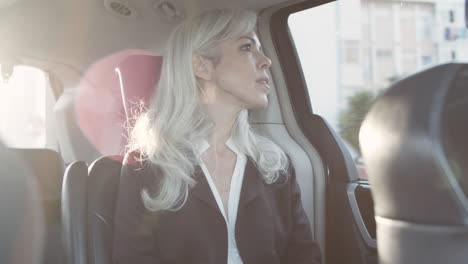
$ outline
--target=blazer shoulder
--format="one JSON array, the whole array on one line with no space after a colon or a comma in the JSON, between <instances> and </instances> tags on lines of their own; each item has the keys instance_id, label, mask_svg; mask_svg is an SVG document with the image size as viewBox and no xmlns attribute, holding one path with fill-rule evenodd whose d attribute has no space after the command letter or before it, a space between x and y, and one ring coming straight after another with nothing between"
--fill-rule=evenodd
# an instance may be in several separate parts
<instances>
[{"instance_id":1,"label":"blazer shoulder","mask_svg":"<svg viewBox=\"0 0 468 264\"><path fill-rule=\"evenodd\" d=\"M156 166L148 159L136 151L125 154L124 159L122 164L121 177L124 179L129 179L139 182L140 186L144 187L148 187L151 189L157 184L157 180L160 173Z\"/></svg>"},{"instance_id":2,"label":"blazer shoulder","mask_svg":"<svg viewBox=\"0 0 468 264\"><path fill-rule=\"evenodd\" d=\"M278 177L275 182L272 183L271 186L277 188L281 188L286 187L291 184L292 178L295 178L295 171L293 165L288 155L287 158L286 165L284 169L279 171Z\"/></svg>"}]
</instances>

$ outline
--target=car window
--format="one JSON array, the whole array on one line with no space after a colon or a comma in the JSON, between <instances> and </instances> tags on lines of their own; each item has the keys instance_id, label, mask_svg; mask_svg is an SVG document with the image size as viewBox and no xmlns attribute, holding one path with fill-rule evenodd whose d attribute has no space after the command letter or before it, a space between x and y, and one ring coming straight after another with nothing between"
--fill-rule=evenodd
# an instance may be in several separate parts
<instances>
[{"instance_id":1,"label":"car window","mask_svg":"<svg viewBox=\"0 0 468 264\"><path fill-rule=\"evenodd\" d=\"M364 117L375 100L391 83L422 70L444 63L455 62L468 62L468 32L464 24L464 0L396 1L366 0L347 0L334 2L297 12L289 16L288 23L291 34L300 61L308 91L311 111L324 117L346 142L351 151L359 151L358 132ZM356 158L355 162L359 164L361 159Z\"/></svg>"},{"instance_id":2,"label":"car window","mask_svg":"<svg viewBox=\"0 0 468 264\"><path fill-rule=\"evenodd\" d=\"M6 75L4 69L0 78L0 138L7 146L17 148L48 148L57 150L58 146L54 130L54 125L52 112L52 108L54 104L54 98L50 88L47 74L41 70L36 68L22 65L18 65L13 68L11 76Z\"/></svg>"}]
</instances>

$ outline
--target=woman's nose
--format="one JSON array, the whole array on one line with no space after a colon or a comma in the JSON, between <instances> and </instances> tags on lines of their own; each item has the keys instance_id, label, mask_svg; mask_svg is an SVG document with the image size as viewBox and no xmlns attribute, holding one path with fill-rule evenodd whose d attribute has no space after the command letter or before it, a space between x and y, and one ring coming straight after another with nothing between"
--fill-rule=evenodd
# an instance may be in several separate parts
<instances>
[{"instance_id":1,"label":"woman's nose","mask_svg":"<svg viewBox=\"0 0 468 264\"><path fill-rule=\"evenodd\" d=\"M261 54L260 63L260 68L264 70L269 69L272 63L270 59L265 55L263 53L259 53Z\"/></svg>"}]
</instances>

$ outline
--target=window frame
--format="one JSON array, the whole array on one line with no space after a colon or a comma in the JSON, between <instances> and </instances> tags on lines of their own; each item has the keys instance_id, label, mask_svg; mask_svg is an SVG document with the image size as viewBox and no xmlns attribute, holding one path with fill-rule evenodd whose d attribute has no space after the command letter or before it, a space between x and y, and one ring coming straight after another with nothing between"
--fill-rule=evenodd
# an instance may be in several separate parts
<instances>
[{"instance_id":1,"label":"window frame","mask_svg":"<svg viewBox=\"0 0 468 264\"><path fill-rule=\"evenodd\" d=\"M304 10L320 6L332 2L336 2L336 0L320 0L316 1L309 1L296 4L283 8L272 14L270 28L273 43L282 71L291 100L293 110L297 118L298 123L302 130L305 128L305 122L310 116L314 114L313 107L313 102L309 101L309 96L305 79L298 54L289 28L288 21L289 15Z\"/></svg>"}]
</instances>

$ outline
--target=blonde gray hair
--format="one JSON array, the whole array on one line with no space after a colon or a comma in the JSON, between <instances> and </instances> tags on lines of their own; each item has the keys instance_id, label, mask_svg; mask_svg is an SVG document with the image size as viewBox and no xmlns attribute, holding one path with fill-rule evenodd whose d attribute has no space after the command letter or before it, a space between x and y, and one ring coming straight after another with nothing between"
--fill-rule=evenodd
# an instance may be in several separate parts
<instances>
[{"instance_id":1,"label":"blonde gray hair","mask_svg":"<svg viewBox=\"0 0 468 264\"><path fill-rule=\"evenodd\" d=\"M146 189L142 190L142 199L146 208L151 211L168 210L178 210L185 204L190 190L196 183L192 176L196 167L199 162L194 144L207 138L214 126L203 107L201 103L202 92L198 84L194 73L192 59L194 54L214 59L219 56L216 51L220 42L255 30L257 16L254 12L241 10L224 9L211 11L186 20L177 26L169 38L156 94L152 98L149 105L149 109L139 116L131 132L128 148L129 152L137 152L159 172L154 175L159 179L156 193L151 193ZM265 182L272 183L276 181L281 174L287 170L288 163L285 153L273 142L267 138L256 133L249 124L249 114L247 108L239 113L231 133L232 138L241 151L249 157L260 171Z\"/></svg>"}]
</instances>

